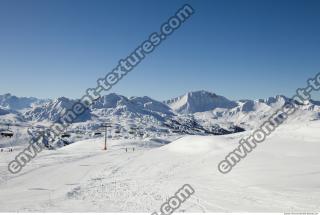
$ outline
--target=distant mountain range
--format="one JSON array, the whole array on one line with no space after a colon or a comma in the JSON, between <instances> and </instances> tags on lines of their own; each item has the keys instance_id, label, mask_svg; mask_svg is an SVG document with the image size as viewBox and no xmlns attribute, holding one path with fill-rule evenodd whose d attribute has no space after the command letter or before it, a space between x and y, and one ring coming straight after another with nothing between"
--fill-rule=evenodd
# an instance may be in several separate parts
<instances>
[{"instance_id":1,"label":"distant mountain range","mask_svg":"<svg viewBox=\"0 0 320 215\"><path fill-rule=\"evenodd\" d=\"M194 92L189 92L183 95L163 102L157 101L146 96L142 97L127 97L113 93L103 96L94 103L91 108L76 120L74 126L84 126L91 127L95 124L109 120L125 125L132 124L138 124L150 130L164 130L172 132L195 133L206 133L221 134L230 132L241 129L246 129L255 127L275 111L291 100L284 96L277 96L266 99L233 101L217 94L205 91L196 91ZM10 94L0 95L0 120L32 122L57 122L62 114L67 110L70 109L76 100L62 97L53 100L22 97L17 97ZM311 100L308 104L300 105L299 111L293 116L291 120L318 120L320 115L320 102Z\"/></svg>"},{"instance_id":2,"label":"distant mountain range","mask_svg":"<svg viewBox=\"0 0 320 215\"><path fill-rule=\"evenodd\" d=\"M40 105L45 103L49 101L47 98L47 100L39 99L32 97L19 97L12 95L8 93L9 94L0 95L0 107L3 108L11 110L17 111L25 109L30 108L36 105Z\"/></svg>"}]
</instances>

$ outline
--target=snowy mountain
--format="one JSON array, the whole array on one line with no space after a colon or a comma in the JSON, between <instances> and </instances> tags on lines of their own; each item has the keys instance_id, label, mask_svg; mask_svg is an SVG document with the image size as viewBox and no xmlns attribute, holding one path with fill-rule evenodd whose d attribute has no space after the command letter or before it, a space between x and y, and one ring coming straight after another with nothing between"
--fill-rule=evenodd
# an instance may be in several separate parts
<instances>
[{"instance_id":1,"label":"snowy mountain","mask_svg":"<svg viewBox=\"0 0 320 215\"><path fill-rule=\"evenodd\" d=\"M93 109L100 109L107 108L105 109L112 108L116 108L120 103L124 104L129 103L129 99L124 96L113 93L103 96L97 100L96 100L92 106Z\"/></svg>"},{"instance_id":2,"label":"snowy mountain","mask_svg":"<svg viewBox=\"0 0 320 215\"><path fill-rule=\"evenodd\" d=\"M237 106L229 109L222 109L218 108L210 111L194 113L195 118L199 121L206 125L219 124L219 125L226 124L231 124L238 125L246 129L250 129L254 128L258 126L270 116L277 111L287 103L292 102L293 99L280 95L274 97L270 97L266 99L250 100L241 100L237 101ZM319 102L310 100L309 103L301 104L297 104L298 110L286 121L311 121L320 119L320 107Z\"/></svg>"},{"instance_id":3,"label":"snowy mountain","mask_svg":"<svg viewBox=\"0 0 320 215\"><path fill-rule=\"evenodd\" d=\"M0 116L9 114L11 112L5 109L0 108Z\"/></svg>"},{"instance_id":4,"label":"snowy mountain","mask_svg":"<svg viewBox=\"0 0 320 215\"><path fill-rule=\"evenodd\" d=\"M0 95L0 107L17 111L20 110L27 109L25 108L30 108L35 105L39 105L44 103L48 101L48 100L39 99L32 97L19 97L9 94L3 94L5 95Z\"/></svg>"},{"instance_id":5,"label":"snowy mountain","mask_svg":"<svg viewBox=\"0 0 320 215\"><path fill-rule=\"evenodd\" d=\"M75 120L75 128L96 129L98 124L107 121L111 121L128 130L132 127L136 126L143 127L145 133L152 132L178 133L193 134L226 134L254 128L260 125L261 122L265 120L285 104L292 101L291 99L281 95L265 99L233 101L210 92L203 91L189 92L184 95L164 102L160 102L146 96L142 97L127 97L113 93L103 96L95 102L89 110ZM66 110L71 108L76 100L61 97L55 100L48 100L47 102L34 98L20 98L8 94L0 96L2 107L0 107L0 120L11 118L17 121L32 121L37 123L46 121L53 122L57 122ZM320 119L320 102L311 100L307 103L299 105L299 110L288 120L303 121L311 121Z\"/></svg>"},{"instance_id":6,"label":"snowy mountain","mask_svg":"<svg viewBox=\"0 0 320 215\"><path fill-rule=\"evenodd\" d=\"M234 107L238 104L236 102L228 100L228 99L222 96L217 95L213 93L205 91L196 91L194 92L189 92L182 96L172 99L165 101L164 103L168 105L175 111L182 114L201 112L212 110L216 108L222 108L229 109Z\"/></svg>"},{"instance_id":7,"label":"snowy mountain","mask_svg":"<svg viewBox=\"0 0 320 215\"><path fill-rule=\"evenodd\" d=\"M150 115L157 117L168 115L173 115L172 109L166 105L158 101L152 99L148 97L134 97L128 98L124 96L112 93L102 97L95 102L92 107L93 110L97 110L102 109L106 110L110 113L117 115L119 115L124 112L129 112L133 114L137 114Z\"/></svg>"},{"instance_id":8,"label":"snowy mountain","mask_svg":"<svg viewBox=\"0 0 320 215\"><path fill-rule=\"evenodd\" d=\"M42 121L46 121L46 120L50 121L55 122L59 121L60 117L68 110L71 109L76 100L69 99L64 97L60 97L60 98L54 100L46 103L44 105L38 106L35 107L30 110L25 112L25 118L29 120ZM75 122L81 122L85 121L90 120L92 116L90 110L87 110L87 111L76 119Z\"/></svg>"},{"instance_id":9,"label":"snowy mountain","mask_svg":"<svg viewBox=\"0 0 320 215\"><path fill-rule=\"evenodd\" d=\"M129 99L135 104L139 106L144 109L149 110L149 111L163 114L170 115L174 115L174 114L170 107L163 103L152 99L146 96L142 97L133 97Z\"/></svg>"}]
</instances>

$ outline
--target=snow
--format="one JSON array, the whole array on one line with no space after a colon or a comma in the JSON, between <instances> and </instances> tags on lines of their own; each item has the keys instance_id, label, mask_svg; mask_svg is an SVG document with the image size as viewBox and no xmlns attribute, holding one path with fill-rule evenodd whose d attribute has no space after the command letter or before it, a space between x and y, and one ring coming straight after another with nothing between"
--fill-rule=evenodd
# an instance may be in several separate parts
<instances>
[{"instance_id":1,"label":"snow","mask_svg":"<svg viewBox=\"0 0 320 215\"><path fill-rule=\"evenodd\" d=\"M0 107L6 107L4 108L18 111L16 110L24 110L24 109L32 107L32 106L42 104L48 101L48 100L34 98L32 97L17 97L8 93L9 94L0 95Z\"/></svg>"},{"instance_id":2,"label":"snow","mask_svg":"<svg viewBox=\"0 0 320 215\"><path fill-rule=\"evenodd\" d=\"M53 122L59 121L62 116L69 110L73 108L71 107L75 104L76 100L69 99L65 97L61 97L49 102L48 102L41 106L37 106L25 112L24 115L27 120L40 121L49 120ZM91 117L91 112L88 110L81 115L75 119L75 122L81 122L90 120L92 116Z\"/></svg>"},{"instance_id":3,"label":"snow","mask_svg":"<svg viewBox=\"0 0 320 215\"><path fill-rule=\"evenodd\" d=\"M202 112L211 110L217 108L231 108L236 106L236 102L232 101L229 100L222 96L219 96L213 93L204 91L203 90L201 91L189 92L182 96L166 101L165 103L169 105L173 110L177 112L186 114L191 113Z\"/></svg>"},{"instance_id":4,"label":"snow","mask_svg":"<svg viewBox=\"0 0 320 215\"><path fill-rule=\"evenodd\" d=\"M8 163L21 148L15 148L15 153L1 153L0 168L1 177L0 188L0 211L27 211L68 212L74 211L83 212L93 211L98 212L150 212L159 211L160 206L182 186L188 182L195 190L195 194L182 205L177 212L261 212L320 211L320 158L319 153L320 121L299 122L295 121L281 126L233 169L229 174L224 175L217 171L217 164L233 149L237 146L239 140L244 136L249 135L250 131L235 134L220 136L173 136L165 138L153 138L122 140L109 140L108 151L103 151L103 138L91 139L80 141L68 146L52 151L47 150L43 152L30 163L17 175L10 175L6 169Z\"/></svg>"},{"instance_id":5,"label":"snow","mask_svg":"<svg viewBox=\"0 0 320 215\"><path fill-rule=\"evenodd\" d=\"M217 151L220 149L220 145L225 143L225 138L219 137L215 137L213 140L212 136L186 136L167 145L162 148L171 152L180 153L185 155L194 154L202 154L207 153L213 150Z\"/></svg>"},{"instance_id":6,"label":"snow","mask_svg":"<svg viewBox=\"0 0 320 215\"><path fill-rule=\"evenodd\" d=\"M0 117L2 115L6 115L10 113L11 112L5 109L0 108Z\"/></svg>"},{"instance_id":7,"label":"snow","mask_svg":"<svg viewBox=\"0 0 320 215\"><path fill-rule=\"evenodd\" d=\"M70 126L66 132L71 134L70 142L74 143L55 150L44 150L24 168L21 173L14 175L7 170L8 163L27 146L31 134L50 126L65 111L76 101L63 97L53 100L41 100L33 98L21 98L8 94L0 96L0 129L6 129L8 122L15 134L11 139L0 137L0 178L0 211L23 212L35 211L56 212L150 212L159 211L160 206L180 188L185 184L190 184L195 190L195 194L182 205L177 212L275 212L320 211L320 183L319 154L320 102L312 101L299 106L298 110L264 142L260 144L228 174L221 174L217 169L218 163L222 161L226 155L236 148L240 139L247 136L274 112L291 99L281 96L272 97L265 99L232 101L216 94L204 91L195 91L163 103L148 97L133 97L129 98L114 93L101 97L81 119ZM101 124L108 121L114 126L109 129L108 150L103 151L104 138L92 138L91 134L98 131ZM227 130L234 125L245 128L245 132L216 136L207 136L206 131L216 131Z\"/></svg>"},{"instance_id":8,"label":"snow","mask_svg":"<svg viewBox=\"0 0 320 215\"><path fill-rule=\"evenodd\" d=\"M282 96L270 97L266 99L233 101L217 94L201 90L201 91L189 92L182 96L164 102L160 102L146 96L128 98L124 96L113 93L103 96L95 102L93 106L84 114L76 119L76 122L71 125L69 129L93 132L102 123L107 121L116 123L121 127L128 127L128 124L134 124L144 128L143 132L148 136L154 136L160 133L177 133L191 134L216 133L225 134L237 127L247 130L253 129L257 127L278 109L291 99ZM58 121L65 112L70 109L76 100L63 97L53 100L43 100L32 98L17 97L9 94L0 96L0 124L9 123L49 124ZM320 119L320 102L310 100L306 105L300 105L298 112L292 119L297 121L302 120L304 121ZM7 109L9 103L11 107L24 106L22 110Z\"/></svg>"}]
</instances>

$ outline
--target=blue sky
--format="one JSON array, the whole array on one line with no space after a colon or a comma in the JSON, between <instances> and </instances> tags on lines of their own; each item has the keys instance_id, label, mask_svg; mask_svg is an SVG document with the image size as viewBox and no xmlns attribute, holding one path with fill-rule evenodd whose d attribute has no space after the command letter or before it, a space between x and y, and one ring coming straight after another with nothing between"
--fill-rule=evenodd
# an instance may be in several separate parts
<instances>
[{"instance_id":1,"label":"blue sky","mask_svg":"<svg viewBox=\"0 0 320 215\"><path fill-rule=\"evenodd\" d=\"M174 14L176 10L188 2L197 12L164 42L135 69L115 86L112 91L128 96L138 96L145 95L161 100L177 96L189 91L204 89L233 99L250 98L263 98L279 94L290 96L294 94L296 88L306 86L306 80L320 71L320 1L268 0L223 0L219 1L209 0L188 1L172 0L159 1L103 0L18 0L0 0L0 94L11 93L20 96L33 96L43 98L52 98L63 96L74 98L81 97L87 88L96 86L97 78L103 77L117 64L118 60L127 56L154 31L158 31L161 24ZM320 93L315 93L313 99L320 99Z\"/></svg>"}]
</instances>

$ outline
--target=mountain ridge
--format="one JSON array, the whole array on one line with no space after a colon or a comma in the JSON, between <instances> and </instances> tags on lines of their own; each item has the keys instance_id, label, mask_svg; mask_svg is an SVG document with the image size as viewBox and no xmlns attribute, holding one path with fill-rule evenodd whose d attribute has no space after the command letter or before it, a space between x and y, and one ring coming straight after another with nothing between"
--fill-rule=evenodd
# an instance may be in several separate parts
<instances>
[{"instance_id":1,"label":"mountain ridge","mask_svg":"<svg viewBox=\"0 0 320 215\"><path fill-rule=\"evenodd\" d=\"M152 130L156 130L153 126L161 126L164 128L192 133L192 129L198 132L210 132L213 127L216 132L217 127L223 127L227 129L236 126L248 129L255 127L268 116L279 109L286 103L293 100L282 95L271 97L264 99L249 100L249 99L233 101L211 92L202 90L198 91L189 92L181 96L161 102L146 96L136 97L128 97L114 93L107 94L99 98L85 113L77 118L74 123L87 123L83 126L90 126L107 120L120 121L124 124L136 124L138 122ZM30 98L22 97L20 102L18 97L8 94L0 97L0 105L0 121L9 116L13 119L22 119L26 121L40 122L45 121L57 122L60 118L77 100L64 97L60 97L56 99L44 101L31 97ZM293 118L297 120L316 120L320 119L320 102L312 100L307 104L300 105L298 113L301 114ZM14 109L8 109L8 107L14 107ZM5 104L3 108L2 104Z\"/></svg>"}]
</instances>

